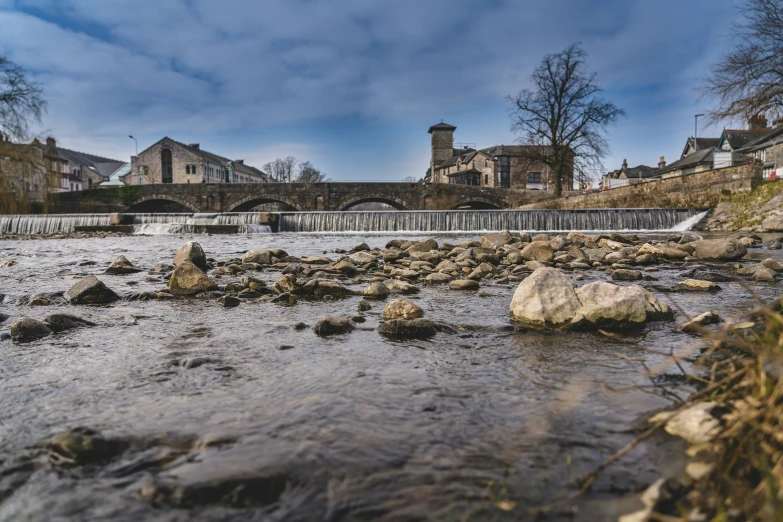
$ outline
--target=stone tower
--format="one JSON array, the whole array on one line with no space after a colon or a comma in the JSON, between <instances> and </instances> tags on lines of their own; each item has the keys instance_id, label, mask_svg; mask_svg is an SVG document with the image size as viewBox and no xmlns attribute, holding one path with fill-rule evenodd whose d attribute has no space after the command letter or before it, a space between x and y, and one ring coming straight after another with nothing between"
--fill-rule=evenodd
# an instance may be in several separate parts
<instances>
[{"instance_id":1,"label":"stone tower","mask_svg":"<svg viewBox=\"0 0 783 522\"><path fill-rule=\"evenodd\" d=\"M428 131L432 136L431 141L431 160L430 164L431 174L431 179L433 183L442 183L447 181L436 178L435 173L435 166L440 164L454 156L453 147L453 135L456 127L442 122L430 127Z\"/></svg>"}]
</instances>

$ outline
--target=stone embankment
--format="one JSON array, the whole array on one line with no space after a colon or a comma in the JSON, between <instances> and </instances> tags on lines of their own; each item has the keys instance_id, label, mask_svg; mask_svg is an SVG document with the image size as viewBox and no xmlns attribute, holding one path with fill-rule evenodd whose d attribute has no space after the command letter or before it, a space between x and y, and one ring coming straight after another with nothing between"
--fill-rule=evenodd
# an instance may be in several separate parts
<instances>
[{"instance_id":1,"label":"stone embankment","mask_svg":"<svg viewBox=\"0 0 783 522\"><path fill-rule=\"evenodd\" d=\"M733 195L727 197L716 205L702 226L703 230L718 231L736 230L758 232L774 232L783 231L783 183L776 181L770 181L760 185L752 191Z\"/></svg>"}]
</instances>

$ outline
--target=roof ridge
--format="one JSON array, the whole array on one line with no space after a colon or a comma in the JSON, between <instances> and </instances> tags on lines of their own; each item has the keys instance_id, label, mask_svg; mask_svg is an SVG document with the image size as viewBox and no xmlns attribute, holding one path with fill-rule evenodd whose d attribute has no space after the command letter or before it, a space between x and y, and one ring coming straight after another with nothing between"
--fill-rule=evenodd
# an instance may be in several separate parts
<instances>
[{"instance_id":1,"label":"roof ridge","mask_svg":"<svg viewBox=\"0 0 783 522\"><path fill-rule=\"evenodd\" d=\"M91 159L93 158L101 160L107 160L108 162L119 163L125 163L121 160L118 160L106 157L99 156L93 154L57 146L56 149L60 149L64 151L83 155Z\"/></svg>"}]
</instances>

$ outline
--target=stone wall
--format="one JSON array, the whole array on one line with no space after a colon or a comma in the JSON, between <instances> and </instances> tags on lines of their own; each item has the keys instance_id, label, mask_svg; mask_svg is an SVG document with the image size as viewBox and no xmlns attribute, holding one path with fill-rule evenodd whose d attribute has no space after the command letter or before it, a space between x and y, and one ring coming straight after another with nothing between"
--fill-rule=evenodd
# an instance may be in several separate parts
<instances>
[{"instance_id":1,"label":"stone wall","mask_svg":"<svg viewBox=\"0 0 783 522\"><path fill-rule=\"evenodd\" d=\"M593 208L707 208L716 206L727 195L750 191L762 182L762 165L757 163L743 165L617 188L593 193L573 195L548 201L528 204L518 207L526 209L570 209Z\"/></svg>"},{"instance_id":2,"label":"stone wall","mask_svg":"<svg viewBox=\"0 0 783 522\"><path fill-rule=\"evenodd\" d=\"M200 183L205 179L202 161L199 156L170 140L164 139L145 150L136 157L131 158L131 172L125 179L126 184L131 185L162 183L162 160L161 156L163 149L169 149L172 153L173 183ZM196 174L186 174L186 165L196 165Z\"/></svg>"}]
</instances>

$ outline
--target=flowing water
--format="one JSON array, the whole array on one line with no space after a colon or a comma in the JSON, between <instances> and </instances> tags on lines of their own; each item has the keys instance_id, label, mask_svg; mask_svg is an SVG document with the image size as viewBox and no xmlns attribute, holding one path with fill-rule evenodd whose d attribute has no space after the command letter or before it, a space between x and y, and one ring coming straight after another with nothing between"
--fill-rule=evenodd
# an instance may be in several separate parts
<instances>
[{"instance_id":1,"label":"flowing water","mask_svg":"<svg viewBox=\"0 0 783 522\"><path fill-rule=\"evenodd\" d=\"M523 231L562 231L581 230L598 231L639 230L648 231L688 230L707 214L697 209L589 209L585 210L492 210L470 211L391 211L301 212L280 214L279 230L283 232L347 233L368 232L390 233L395 231L422 232L452 231L479 232L508 230ZM259 224L259 213L210 213L180 214L174 213L132 214L135 233L140 235L201 233L206 227L227 225L236 226L239 233L269 233L271 228ZM0 216L0 234L43 235L72 232L79 226L109 225L109 214L89 214L85 215L38 215Z\"/></svg>"},{"instance_id":2,"label":"flowing water","mask_svg":"<svg viewBox=\"0 0 783 522\"><path fill-rule=\"evenodd\" d=\"M512 328L507 313L515 285L484 283L486 297L429 286L413 298L431 320L453 326L428 341L392 342L376 333L384 303L357 313L358 296L331 302L300 302L291 308L268 302L247 302L228 310L211 300L123 301L107 306L25 306L30 293L64 291L86 274L94 274L120 294L164 288L159 273L102 276L103 269L119 254L147 270L156 263L170 262L178 246L190 238L200 242L209 256L224 261L253 248L281 248L298 257L365 242L380 248L393 236L260 234L252 236L139 236L64 240L0 241L0 259L14 259L16 265L0 269L0 312L13 318L71 312L99 324L24 344L0 342L0 520L164 520L535 520L524 511L574 494L577 479L632 440L641 418L669 403L651 394L643 362L657 373L676 374L668 355L697 345L693 337L677 332L675 323L651 323L638 333L609 337L596 333L546 333ZM538 520L615 520L618 514L638 509L633 496L658 478L682 467L681 443L660 433L606 470L586 497L557 504ZM106 436L137 443L107 464L64 469L41 458L39 444L62 430L79 426L98 430ZM751 291L768 298L776 288L757 284L720 283L724 290L714 294L676 294L677 304L689 315L713 309L726 318L756 303ZM272 470L287 477L285 489L267 505L216 502L209 492L225 487L255 488ZM298 322L311 326L322 315L364 316L354 333L321 339L309 329L295 329ZM152 501L144 493L157 479L180 485L190 502ZM662 284L673 284L684 269L671 265L650 273ZM269 269L253 274L271 283L281 274ZM585 271L585 282L608 278L604 272ZM344 284L359 291L367 283L348 278ZM477 236L444 239L452 243Z\"/></svg>"}]
</instances>

